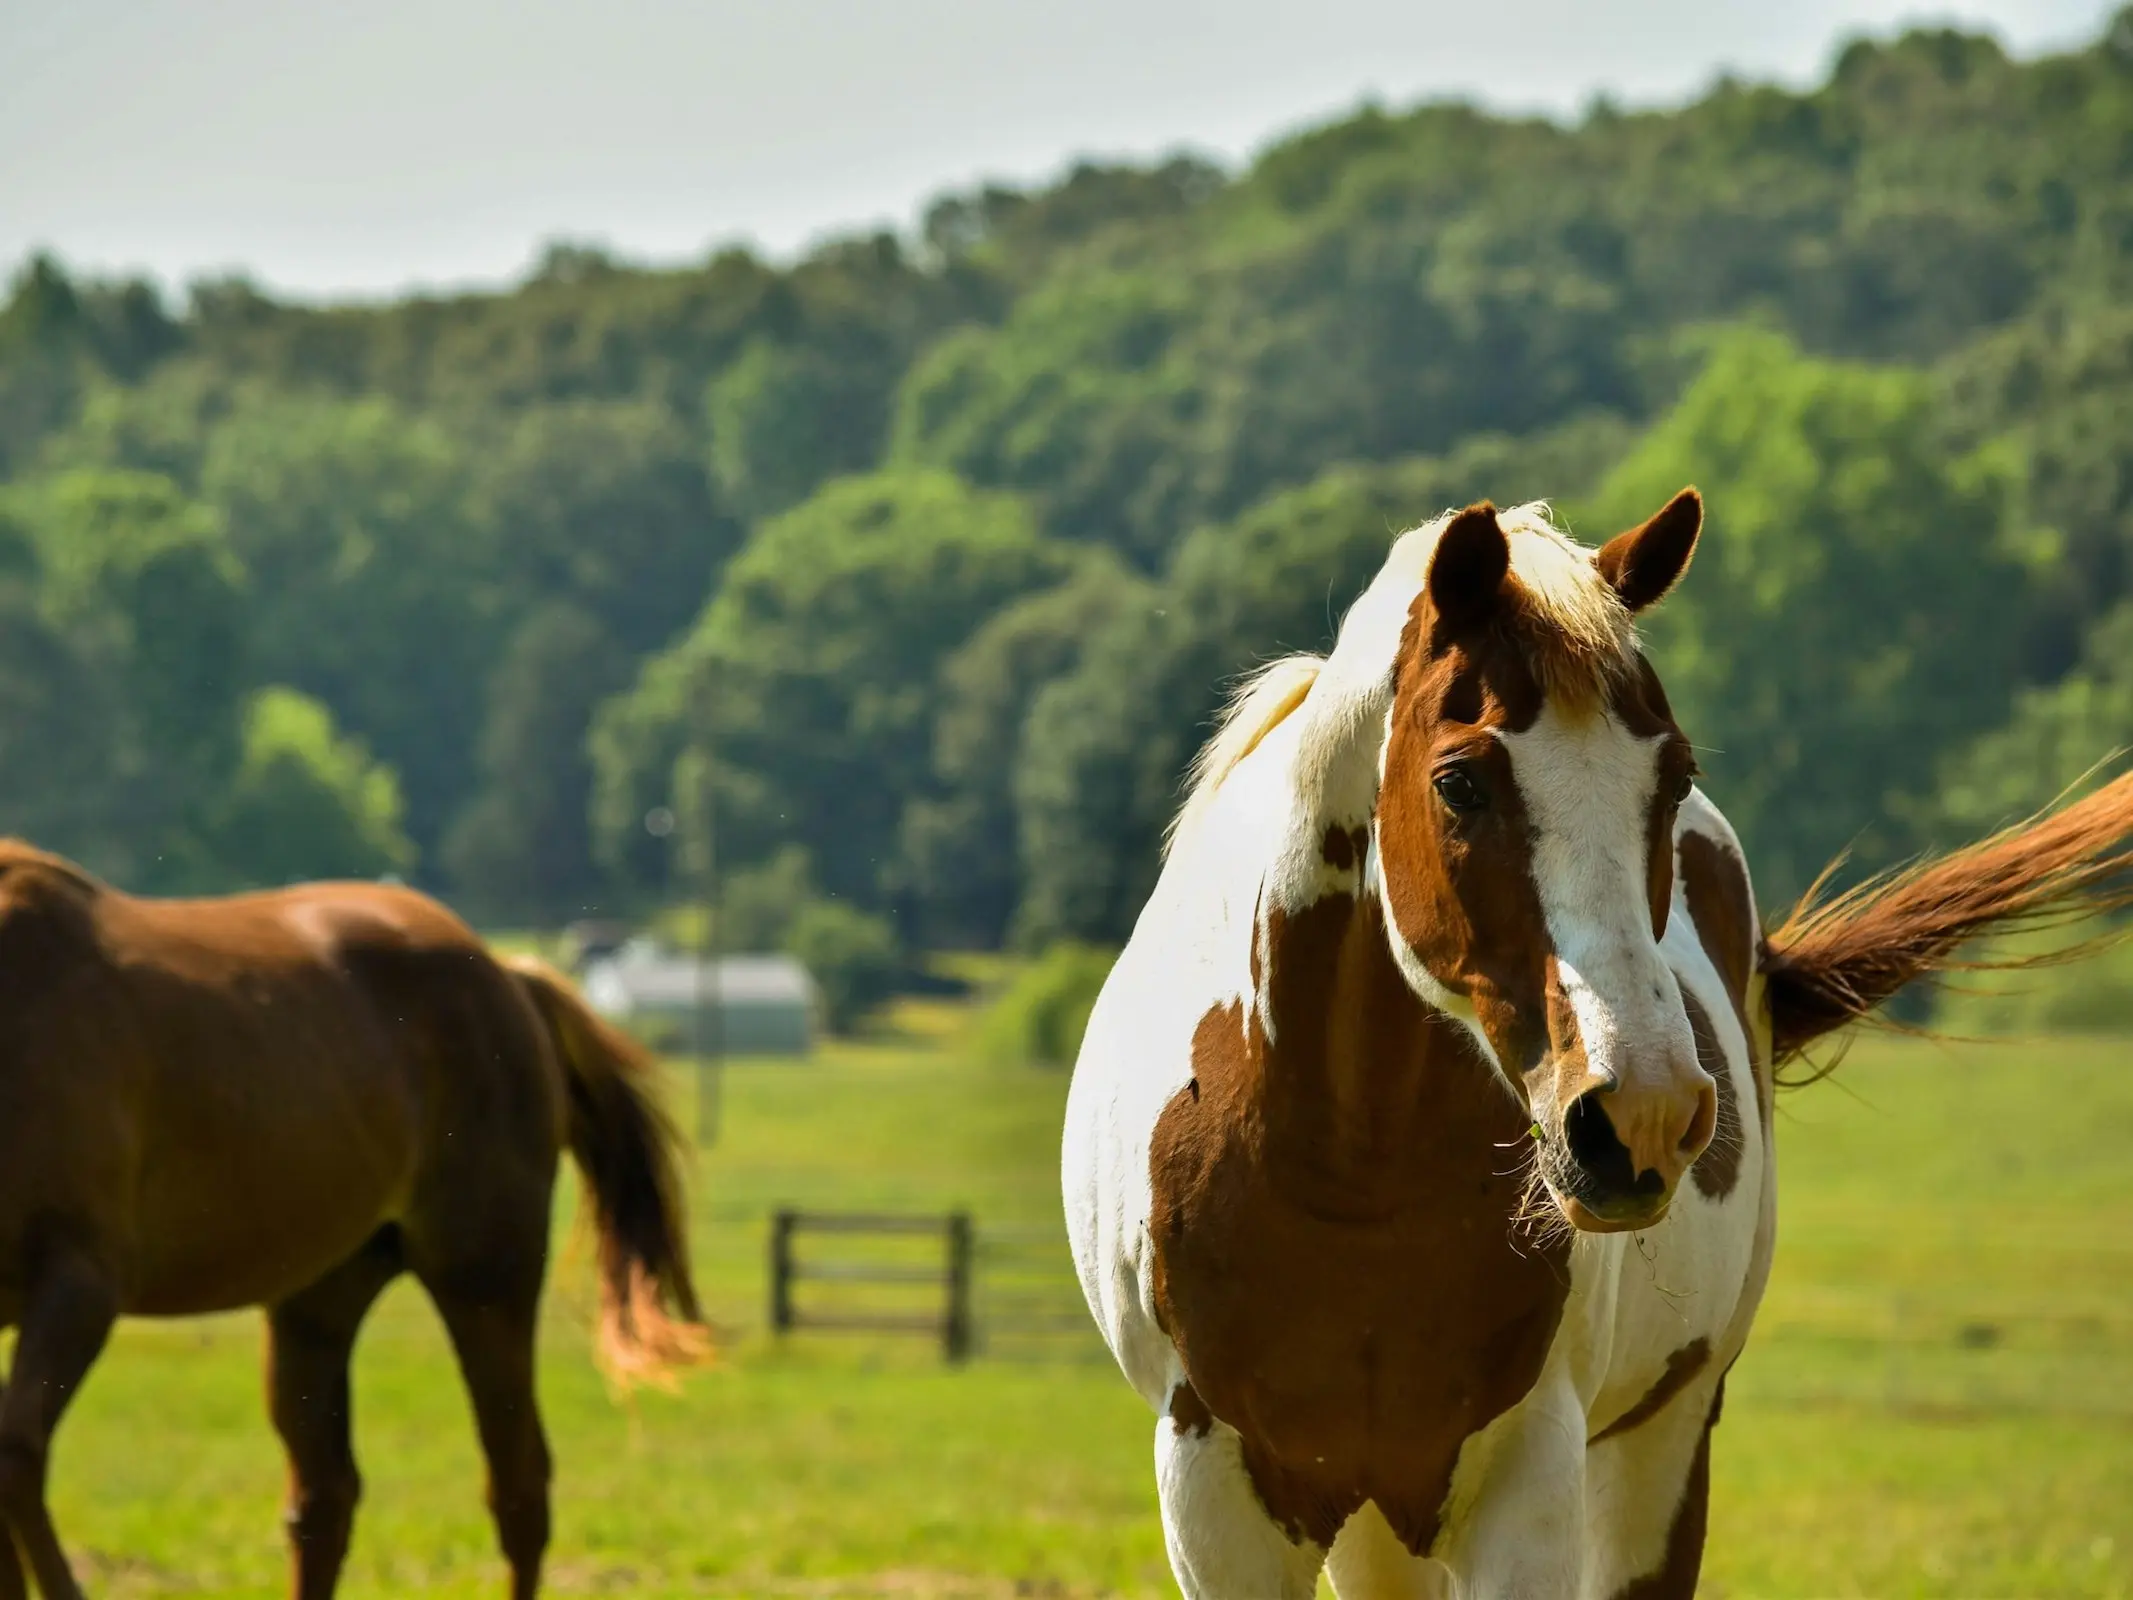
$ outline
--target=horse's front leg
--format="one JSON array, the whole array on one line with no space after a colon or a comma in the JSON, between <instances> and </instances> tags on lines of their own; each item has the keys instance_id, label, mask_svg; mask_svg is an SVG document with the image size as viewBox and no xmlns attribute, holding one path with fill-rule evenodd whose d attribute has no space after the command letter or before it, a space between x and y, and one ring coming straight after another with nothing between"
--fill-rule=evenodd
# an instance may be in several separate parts
<instances>
[{"instance_id":1,"label":"horse's front leg","mask_svg":"<svg viewBox=\"0 0 2133 1600\"><path fill-rule=\"evenodd\" d=\"M28 1600L28 1586L4 1512L0 1512L0 1600ZM7 1384L0 1382L0 1408L4 1408Z\"/></svg>"},{"instance_id":2,"label":"horse's front leg","mask_svg":"<svg viewBox=\"0 0 2133 1600\"><path fill-rule=\"evenodd\" d=\"M1310 1542L1295 1543L1267 1513L1248 1475L1237 1431L1218 1421L1187 1422L1165 1415L1156 1421L1155 1456L1162 1521L1172 1568L1186 1600L1311 1600L1326 1552Z\"/></svg>"},{"instance_id":3,"label":"horse's front leg","mask_svg":"<svg viewBox=\"0 0 2133 1600\"><path fill-rule=\"evenodd\" d=\"M9 1384L0 1399L0 1526L11 1530L46 1600L81 1600L82 1593L71 1572L46 1505L46 1475L51 1437L66 1406L103 1347L118 1311L118 1298L108 1275L88 1256L62 1245L48 1250L26 1296Z\"/></svg>"},{"instance_id":4,"label":"horse's front leg","mask_svg":"<svg viewBox=\"0 0 2133 1600\"><path fill-rule=\"evenodd\" d=\"M1460 1600L1575 1600L1585 1589L1585 1413L1569 1383L1554 1380L1497 1420L1466 1446L1455 1478L1445 1533L1433 1552L1451 1568Z\"/></svg>"}]
</instances>

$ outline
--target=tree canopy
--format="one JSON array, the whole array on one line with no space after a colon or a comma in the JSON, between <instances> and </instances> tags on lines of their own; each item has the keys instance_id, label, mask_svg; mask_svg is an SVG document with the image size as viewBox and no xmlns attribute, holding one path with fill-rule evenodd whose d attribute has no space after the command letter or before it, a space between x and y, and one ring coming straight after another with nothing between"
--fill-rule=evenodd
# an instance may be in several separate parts
<instances>
[{"instance_id":1,"label":"tree canopy","mask_svg":"<svg viewBox=\"0 0 2133 1600\"><path fill-rule=\"evenodd\" d=\"M1122 937L1150 880L1181 771L1229 680L1281 650L1320 647L1396 532L1468 498L1547 499L1593 542L1695 481L1711 509L1694 571L1645 629L1649 649L1771 899L1798 889L1839 850L1863 871L2038 806L2133 736L2133 312L2133 12L2081 48L2030 61L1946 28L1849 43L1807 91L1723 80L1690 105L1547 122L1444 103L1356 112L1281 140L1236 172L1195 160L1082 165L1050 186L944 194L909 230L840 238L785 266L737 250L655 271L562 245L512 290L333 307L279 301L240 279L193 285L182 307L41 255L19 266L0 308L0 822L133 887L187 891L335 872L406 872L486 919L539 924L735 885L731 928L841 951L871 997L917 947Z\"/></svg>"}]
</instances>

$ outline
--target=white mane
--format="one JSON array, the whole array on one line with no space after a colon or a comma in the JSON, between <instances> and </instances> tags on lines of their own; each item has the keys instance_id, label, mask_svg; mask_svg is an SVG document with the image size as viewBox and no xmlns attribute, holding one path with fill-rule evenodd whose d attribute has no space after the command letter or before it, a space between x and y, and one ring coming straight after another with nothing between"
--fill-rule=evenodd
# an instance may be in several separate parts
<instances>
[{"instance_id":1,"label":"white mane","mask_svg":"<svg viewBox=\"0 0 2133 1600\"><path fill-rule=\"evenodd\" d=\"M1595 568L1594 553L1556 525L1548 503L1536 501L1497 513L1510 548L1510 571L1524 616L1551 637L1544 655L1559 661L1614 663L1624 658L1635 642L1629 612ZM1166 852L1191 830L1225 780L1267 734L1305 703L1331 658L1301 652L1275 660L1246 677L1229 696L1212 734L1187 769L1187 795L1166 836ZM1381 569L1344 618L1336 654L1366 650L1376 664L1388 666L1397 650L1411 604L1425 582L1438 540L1456 512L1450 510L1396 538ZM1543 675L1555 676L1544 659Z\"/></svg>"}]
</instances>

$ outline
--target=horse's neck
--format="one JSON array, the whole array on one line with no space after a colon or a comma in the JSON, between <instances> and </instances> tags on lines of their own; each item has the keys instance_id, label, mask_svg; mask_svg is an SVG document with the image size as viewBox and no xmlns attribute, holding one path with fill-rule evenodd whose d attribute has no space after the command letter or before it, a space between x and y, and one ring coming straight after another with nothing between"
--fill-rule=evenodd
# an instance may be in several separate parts
<instances>
[{"instance_id":1,"label":"horse's neck","mask_svg":"<svg viewBox=\"0 0 2133 1600\"><path fill-rule=\"evenodd\" d=\"M1253 933L1251 1028L1267 1156L1278 1180L1316 1208L1370 1211L1441 1183L1450 1193L1474 1165L1506 1165L1500 1144L1518 1139L1525 1122L1462 1026L1424 1002L1401 972L1379 897L1371 885L1370 830L1389 693L1367 680L1348 685L1321 683L1340 692L1322 698L1316 686L1292 732L1264 752L1283 774L1288 807L1261 875Z\"/></svg>"},{"instance_id":2,"label":"horse's neck","mask_svg":"<svg viewBox=\"0 0 2133 1600\"><path fill-rule=\"evenodd\" d=\"M1461 1204L1478 1191L1470 1181L1516 1164L1524 1120L1460 1025L1432 1008L1412 991L1394 961L1376 896L1333 892L1297 912L1273 907L1262 912L1257 938L1250 1036L1265 1156L1272 1179L1313 1211L1366 1216L1416 1199Z\"/></svg>"},{"instance_id":3,"label":"horse's neck","mask_svg":"<svg viewBox=\"0 0 2133 1600\"><path fill-rule=\"evenodd\" d=\"M1280 770L1278 790L1281 821L1275 832L1261 888L1264 905L1299 912L1325 894L1360 885L1370 821L1376 806L1380 763L1391 699L1390 679L1336 650L1303 703L1265 753Z\"/></svg>"}]
</instances>

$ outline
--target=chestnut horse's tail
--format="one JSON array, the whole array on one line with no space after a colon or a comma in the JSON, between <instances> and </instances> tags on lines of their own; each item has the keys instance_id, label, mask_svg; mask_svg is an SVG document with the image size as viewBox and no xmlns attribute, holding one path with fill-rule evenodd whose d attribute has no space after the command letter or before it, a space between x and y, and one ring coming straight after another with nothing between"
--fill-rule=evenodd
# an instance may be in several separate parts
<instances>
[{"instance_id":1,"label":"chestnut horse's tail","mask_svg":"<svg viewBox=\"0 0 2133 1600\"><path fill-rule=\"evenodd\" d=\"M710 1351L689 1269L677 1133L653 1096L657 1065L648 1052L597 1016L561 972L533 958L508 957L502 963L520 980L552 1036L564 1069L569 1099L568 1141L591 1202L598 1240L602 1300L596 1356L612 1381L625 1388L639 1381L670 1384L674 1368L704 1359Z\"/></svg>"},{"instance_id":2,"label":"chestnut horse's tail","mask_svg":"<svg viewBox=\"0 0 2133 1600\"><path fill-rule=\"evenodd\" d=\"M2050 952L2003 958L1963 955L1965 943L1984 934L2072 924L2089 916L2133 905L2133 847L2122 843L2133 828L2133 775L2127 775L2078 803L2019 824L1956 852L1886 876L1824 901L1815 887L1766 940L1763 961L1776 1062L1795 1058L1811 1042L1868 1014L1914 979L1946 971L2035 966L2076 958L2114 935L2078 939Z\"/></svg>"}]
</instances>

